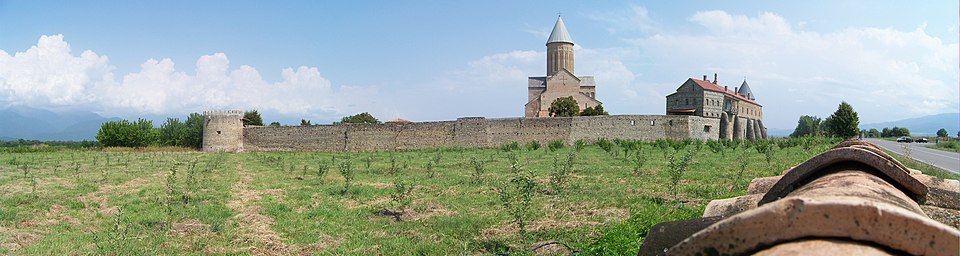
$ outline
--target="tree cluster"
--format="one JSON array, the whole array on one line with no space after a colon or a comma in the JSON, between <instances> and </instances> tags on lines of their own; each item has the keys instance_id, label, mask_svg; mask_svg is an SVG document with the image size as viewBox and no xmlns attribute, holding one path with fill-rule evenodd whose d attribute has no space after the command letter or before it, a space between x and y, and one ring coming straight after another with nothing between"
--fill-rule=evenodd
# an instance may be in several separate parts
<instances>
[{"instance_id":1,"label":"tree cluster","mask_svg":"<svg viewBox=\"0 0 960 256\"><path fill-rule=\"evenodd\" d=\"M173 146L182 147L201 148L202 144L202 140L203 116L197 113L192 113L187 117L186 121L182 122L177 118L169 118L159 128L155 128L152 121L141 118L132 122L127 120L113 121L103 123L95 138L104 146L109 147L135 147L158 146Z\"/></svg>"},{"instance_id":2,"label":"tree cluster","mask_svg":"<svg viewBox=\"0 0 960 256\"><path fill-rule=\"evenodd\" d=\"M585 108L582 112L579 113L579 116L594 116L609 115L609 113L608 113L604 110L602 105L598 105L594 108L595 107L589 107Z\"/></svg>"},{"instance_id":3,"label":"tree cluster","mask_svg":"<svg viewBox=\"0 0 960 256\"><path fill-rule=\"evenodd\" d=\"M347 116L342 118L340 122L334 122L334 124L354 123L356 124L359 123L380 124L381 122L377 119L367 112L363 112L355 115Z\"/></svg>"},{"instance_id":4,"label":"tree cluster","mask_svg":"<svg viewBox=\"0 0 960 256\"><path fill-rule=\"evenodd\" d=\"M600 104L595 107L587 107L581 112L578 104L572 95L571 96L558 98L552 102L548 110L551 116L556 117L590 116L609 115Z\"/></svg>"},{"instance_id":5,"label":"tree cluster","mask_svg":"<svg viewBox=\"0 0 960 256\"><path fill-rule=\"evenodd\" d=\"M259 114L257 110L253 110L249 111L246 111L242 120L244 126L264 126L261 115Z\"/></svg>"},{"instance_id":6,"label":"tree cluster","mask_svg":"<svg viewBox=\"0 0 960 256\"><path fill-rule=\"evenodd\" d=\"M842 101L837 110L829 117L824 119L814 116L810 116L804 115L800 117L798 124L793 133L789 137L817 136L838 137L847 138L857 136L860 132L858 115L851 105Z\"/></svg>"},{"instance_id":7,"label":"tree cluster","mask_svg":"<svg viewBox=\"0 0 960 256\"><path fill-rule=\"evenodd\" d=\"M790 134L790 137L819 136L824 135L820 128L821 126L822 120L820 117L804 115L799 118L798 124L793 133Z\"/></svg>"},{"instance_id":8,"label":"tree cluster","mask_svg":"<svg viewBox=\"0 0 960 256\"><path fill-rule=\"evenodd\" d=\"M904 127L896 127L896 126L892 128L883 128L880 135L882 137L897 137L910 136L910 132L908 128Z\"/></svg>"}]
</instances>

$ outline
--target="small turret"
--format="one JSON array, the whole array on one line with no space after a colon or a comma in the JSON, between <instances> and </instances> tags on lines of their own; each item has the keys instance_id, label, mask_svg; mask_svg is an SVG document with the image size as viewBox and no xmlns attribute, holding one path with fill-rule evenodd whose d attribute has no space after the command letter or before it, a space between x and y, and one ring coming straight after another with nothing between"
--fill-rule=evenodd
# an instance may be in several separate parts
<instances>
[{"instance_id":1,"label":"small turret","mask_svg":"<svg viewBox=\"0 0 960 256\"><path fill-rule=\"evenodd\" d=\"M745 79L737 91L738 94L742 96L751 100L755 100L754 96L748 85Z\"/></svg>"}]
</instances>

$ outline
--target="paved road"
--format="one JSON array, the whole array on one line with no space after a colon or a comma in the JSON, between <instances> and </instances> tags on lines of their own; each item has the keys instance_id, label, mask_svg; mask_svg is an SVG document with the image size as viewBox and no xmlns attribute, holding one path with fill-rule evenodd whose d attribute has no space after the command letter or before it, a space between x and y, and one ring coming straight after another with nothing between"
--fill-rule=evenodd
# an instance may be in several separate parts
<instances>
[{"instance_id":1,"label":"paved road","mask_svg":"<svg viewBox=\"0 0 960 256\"><path fill-rule=\"evenodd\" d=\"M888 150L903 156L905 147L909 148L911 157L915 160L929 164L954 173L960 173L960 153L949 152L935 149L927 148L935 143L934 142L926 143L900 143L879 139L864 139L867 141Z\"/></svg>"}]
</instances>

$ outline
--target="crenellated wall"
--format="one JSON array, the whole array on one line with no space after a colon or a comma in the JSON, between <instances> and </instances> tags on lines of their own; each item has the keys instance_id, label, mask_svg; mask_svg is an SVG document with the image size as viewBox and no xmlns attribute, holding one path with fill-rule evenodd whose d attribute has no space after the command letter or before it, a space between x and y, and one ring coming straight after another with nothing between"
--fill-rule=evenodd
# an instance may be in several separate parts
<instances>
[{"instance_id":1,"label":"crenellated wall","mask_svg":"<svg viewBox=\"0 0 960 256\"><path fill-rule=\"evenodd\" d=\"M599 138L653 140L665 138L719 139L720 119L691 116L657 115L619 115L563 118L502 118L488 119L480 117L460 118L454 121L388 124L355 124L242 128L242 140L235 142L237 146L219 145L220 149L234 151L280 151L291 150L336 152L345 151L380 151L402 149L418 149L455 146L472 147L495 147L512 142L525 143L536 140L542 143L559 140L571 145L576 140L594 141Z\"/></svg>"}]
</instances>

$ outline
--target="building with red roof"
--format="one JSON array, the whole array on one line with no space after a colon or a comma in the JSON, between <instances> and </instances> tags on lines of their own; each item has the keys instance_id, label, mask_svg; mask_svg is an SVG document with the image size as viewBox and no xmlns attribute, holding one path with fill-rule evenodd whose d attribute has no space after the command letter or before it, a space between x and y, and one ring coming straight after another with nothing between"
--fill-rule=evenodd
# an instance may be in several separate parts
<instances>
[{"instance_id":1,"label":"building with red roof","mask_svg":"<svg viewBox=\"0 0 960 256\"><path fill-rule=\"evenodd\" d=\"M702 80L690 78L677 88L676 92L666 96L666 115L689 115L721 119L720 138L725 139L735 138L744 139L766 138L766 129L762 124L762 106L757 101L745 79L739 87L735 87L731 90L728 86L722 86L717 83L717 73L712 81L708 80L705 74Z\"/></svg>"}]
</instances>

